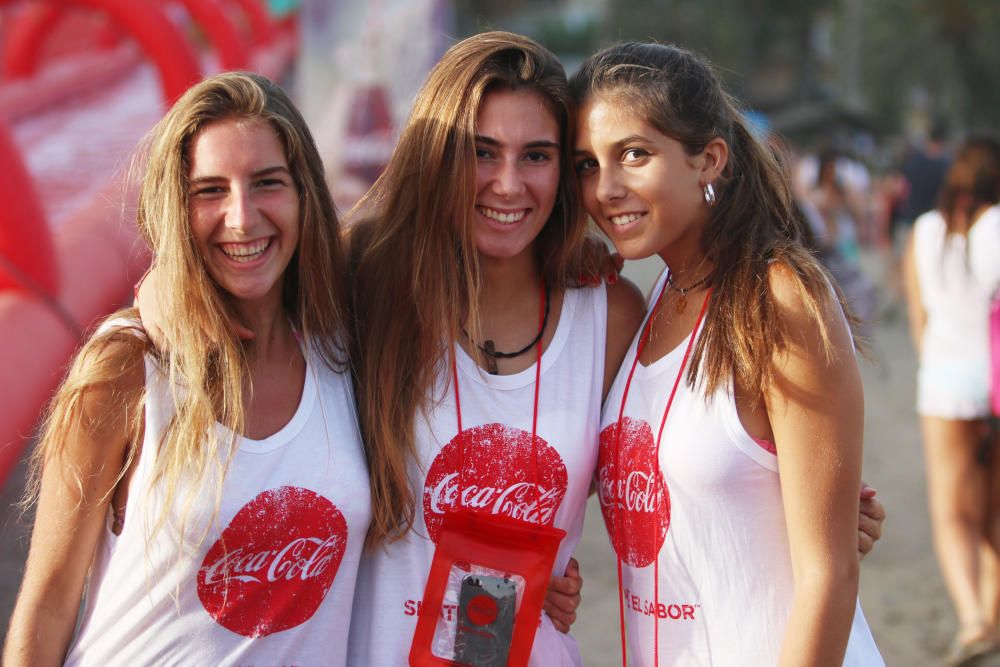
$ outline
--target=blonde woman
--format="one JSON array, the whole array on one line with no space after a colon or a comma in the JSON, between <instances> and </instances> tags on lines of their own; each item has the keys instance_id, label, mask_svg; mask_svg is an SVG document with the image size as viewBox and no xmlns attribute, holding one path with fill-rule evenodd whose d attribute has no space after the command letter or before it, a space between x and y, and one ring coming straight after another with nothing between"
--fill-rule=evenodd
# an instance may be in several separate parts
<instances>
[{"instance_id":1,"label":"blonde woman","mask_svg":"<svg viewBox=\"0 0 1000 667\"><path fill-rule=\"evenodd\" d=\"M356 571L370 517L368 482L346 366L345 284L338 226L315 145L300 115L280 88L257 75L234 73L212 77L188 90L151 132L140 193L138 224L153 253L165 294L161 304L166 355L154 352L131 310L112 315L85 344L54 399L34 457L31 500L38 502L30 554L4 652L5 665L284 664L343 665ZM255 333L252 342L241 342L232 331L231 317ZM74 632L86 581L86 593L80 627Z\"/></svg>"}]
</instances>

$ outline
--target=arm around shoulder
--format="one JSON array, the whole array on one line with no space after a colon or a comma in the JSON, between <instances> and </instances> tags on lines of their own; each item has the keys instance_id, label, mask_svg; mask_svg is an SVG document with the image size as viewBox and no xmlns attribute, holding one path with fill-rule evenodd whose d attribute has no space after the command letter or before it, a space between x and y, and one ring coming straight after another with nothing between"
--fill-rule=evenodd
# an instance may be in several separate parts
<instances>
[{"instance_id":1,"label":"arm around shoulder","mask_svg":"<svg viewBox=\"0 0 1000 667\"><path fill-rule=\"evenodd\" d=\"M99 335L87 343L53 401L45 430L34 456L34 464L40 467L35 520L24 577L10 624L3 654L3 665L61 665L72 637L87 573L107 518L111 499L122 476L136 432L144 382L142 343L131 334Z\"/></svg>"},{"instance_id":2,"label":"arm around shoulder","mask_svg":"<svg viewBox=\"0 0 1000 667\"><path fill-rule=\"evenodd\" d=\"M765 393L764 400L777 447L782 494L794 577L794 600L782 646L781 665L840 665L845 653L856 603L859 569L856 547L863 432L863 391L849 329L838 300L826 286L814 286L810 292L788 266L776 264L770 267L770 288L786 344L772 356L773 379ZM814 294L816 308L810 306L809 293Z\"/></svg>"}]
</instances>

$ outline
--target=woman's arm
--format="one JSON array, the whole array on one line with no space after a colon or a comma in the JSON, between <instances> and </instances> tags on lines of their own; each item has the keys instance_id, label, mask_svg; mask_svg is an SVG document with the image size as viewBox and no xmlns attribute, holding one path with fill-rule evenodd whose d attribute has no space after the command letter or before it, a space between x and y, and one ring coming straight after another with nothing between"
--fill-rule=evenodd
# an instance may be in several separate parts
<instances>
[{"instance_id":1,"label":"woman's arm","mask_svg":"<svg viewBox=\"0 0 1000 667\"><path fill-rule=\"evenodd\" d=\"M24 577L10 624L4 649L3 662L7 667L61 665L74 631L85 580L102 529L107 519L110 502L126 458L130 421L144 382L141 355L137 363L132 363L124 375L89 387L81 392L79 404L71 407L58 400L55 409L65 408L70 411L67 432L48 435L64 438L63 447L45 458L43 466L34 526ZM110 343L88 362L85 358L75 366L66 383L72 383L76 374L84 376L100 368L108 368L107 359L135 353L124 344Z\"/></svg>"},{"instance_id":2,"label":"woman's arm","mask_svg":"<svg viewBox=\"0 0 1000 667\"><path fill-rule=\"evenodd\" d=\"M915 250L915 228L910 234L903 259L903 285L906 299L911 339L918 356L921 350L923 335L927 320L927 314L922 302L916 265Z\"/></svg>"},{"instance_id":3,"label":"woman's arm","mask_svg":"<svg viewBox=\"0 0 1000 667\"><path fill-rule=\"evenodd\" d=\"M863 430L863 391L848 328L833 294L823 300L819 314L828 330L833 355L828 355L822 341L820 323L808 311L790 268L774 264L770 270L771 289L788 345L773 356L774 380L763 396L778 452L782 494L794 577L795 596L782 644L780 665L799 667L842 664L858 596L859 559L856 551Z\"/></svg>"}]
</instances>

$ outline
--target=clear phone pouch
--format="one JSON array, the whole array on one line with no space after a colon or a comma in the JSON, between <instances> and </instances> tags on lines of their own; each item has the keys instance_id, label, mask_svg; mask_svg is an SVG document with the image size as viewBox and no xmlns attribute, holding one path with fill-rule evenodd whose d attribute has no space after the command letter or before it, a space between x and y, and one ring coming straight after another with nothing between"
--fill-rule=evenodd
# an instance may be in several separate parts
<instances>
[{"instance_id":1,"label":"clear phone pouch","mask_svg":"<svg viewBox=\"0 0 1000 667\"><path fill-rule=\"evenodd\" d=\"M441 532L425 590L410 655L410 665L419 666L455 665L465 667L519 667L527 664L556 554L565 531L520 521L508 517L461 509L448 514Z\"/></svg>"},{"instance_id":2,"label":"clear phone pouch","mask_svg":"<svg viewBox=\"0 0 1000 667\"><path fill-rule=\"evenodd\" d=\"M515 619L525 588L524 577L477 564L456 561L450 569L443 601L443 613L439 615L433 638L432 652L435 656L464 665L506 665L512 639Z\"/></svg>"}]
</instances>

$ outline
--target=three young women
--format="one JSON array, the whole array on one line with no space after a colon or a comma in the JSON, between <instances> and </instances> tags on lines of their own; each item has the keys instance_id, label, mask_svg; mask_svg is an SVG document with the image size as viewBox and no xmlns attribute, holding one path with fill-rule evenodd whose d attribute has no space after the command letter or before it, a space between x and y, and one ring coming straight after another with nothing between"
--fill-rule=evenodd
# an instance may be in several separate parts
<instances>
[{"instance_id":1,"label":"three young women","mask_svg":"<svg viewBox=\"0 0 1000 667\"><path fill-rule=\"evenodd\" d=\"M138 225L153 252L161 284L161 354L152 349L132 309L113 314L84 345L53 401L33 461L36 518L26 570L4 650L5 665L302 664L344 665L357 568L370 518L369 486L347 367L345 264L337 222L318 153L301 115L278 87L260 76L234 73L212 77L188 90L151 132L139 198ZM233 333L232 318L253 330L255 339L244 343ZM76 622L89 572L82 618Z\"/></svg>"},{"instance_id":2,"label":"three young women","mask_svg":"<svg viewBox=\"0 0 1000 667\"><path fill-rule=\"evenodd\" d=\"M588 59L570 83L579 106L575 153L586 209L626 259L659 255L667 265L652 294L648 316L630 348L604 405L598 471L602 508L618 560L624 664L651 665L874 665L883 664L857 604L858 562L855 546L862 447L862 389L848 323L828 276L799 243L787 184L772 154L756 140L709 66L693 54L672 46L630 43L612 47Z\"/></svg>"},{"instance_id":3,"label":"three young women","mask_svg":"<svg viewBox=\"0 0 1000 667\"><path fill-rule=\"evenodd\" d=\"M355 372L359 414L371 473L373 511L368 554L362 559L352 616L349 664L405 664L443 512L471 500L483 509L560 527L569 532L557 555L555 572L562 573L579 538L587 493L597 461L601 403L646 309L640 296L627 284L589 288L573 287L582 271L585 224L573 181L571 104L563 69L550 53L528 39L505 33L487 33L464 40L446 54L421 90L390 166L360 206L368 216L351 233ZM572 639L557 632L546 615L535 638L534 664L578 664L582 661ZM542 486L540 497L522 490ZM852 555L856 541L853 529L848 541Z\"/></svg>"}]
</instances>

